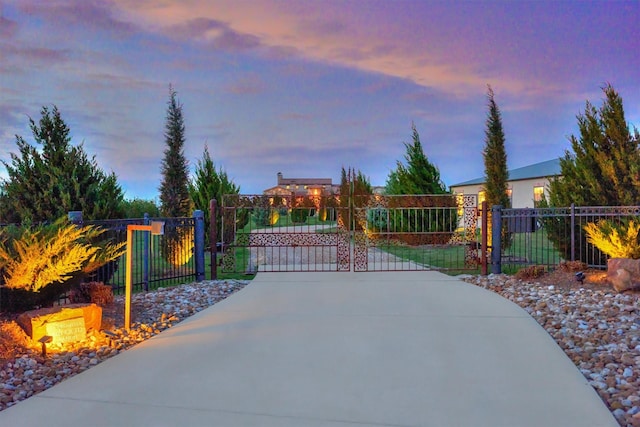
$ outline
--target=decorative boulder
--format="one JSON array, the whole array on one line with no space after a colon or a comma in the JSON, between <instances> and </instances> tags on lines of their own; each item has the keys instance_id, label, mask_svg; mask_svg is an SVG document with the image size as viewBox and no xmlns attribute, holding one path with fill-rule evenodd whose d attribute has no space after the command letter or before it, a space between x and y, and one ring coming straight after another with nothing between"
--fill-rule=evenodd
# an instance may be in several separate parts
<instances>
[{"instance_id":1,"label":"decorative boulder","mask_svg":"<svg viewBox=\"0 0 640 427\"><path fill-rule=\"evenodd\" d=\"M79 341L85 338L87 331L92 330L100 330L102 321L102 308L94 304L72 304L62 307L45 308L22 313L16 320L17 323L34 342L46 335L52 336L54 343L61 343Z\"/></svg>"},{"instance_id":2,"label":"decorative boulder","mask_svg":"<svg viewBox=\"0 0 640 427\"><path fill-rule=\"evenodd\" d=\"M630 290L640 289L640 259L616 258L610 258L608 262L607 278L617 292L622 292Z\"/></svg>"}]
</instances>

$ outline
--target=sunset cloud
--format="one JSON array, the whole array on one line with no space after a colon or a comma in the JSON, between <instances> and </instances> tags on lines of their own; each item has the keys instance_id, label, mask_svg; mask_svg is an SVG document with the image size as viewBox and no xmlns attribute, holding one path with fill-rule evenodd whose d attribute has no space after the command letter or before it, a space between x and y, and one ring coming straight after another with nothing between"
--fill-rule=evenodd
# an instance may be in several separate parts
<instances>
[{"instance_id":1,"label":"sunset cloud","mask_svg":"<svg viewBox=\"0 0 640 427\"><path fill-rule=\"evenodd\" d=\"M509 167L517 167L563 154L569 135L576 132L576 114L583 110L586 99L599 104L602 85L609 82L623 95L628 121L640 125L639 57L636 46L640 37L640 5L637 1L541 2L470 1L450 2L422 0L5 0L0 8L0 160L6 160L15 148L15 133L29 138L28 116L37 118L42 105L57 105L71 129L74 143L84 142L86 148L106 170L114 170L130 195L156 197L164 141L163 134L169 83L173 85L184 108L187 142L184 152L193 165L207 143L216 164L225 168L247 192L259 192L272 185L277 170L287 175L338 177L341 165L359 168L377 185L383 185L390 170L404 154L403 142L410 140L412 121L418 128L427 156L438 166L447 185L481 176L487 84L491 84L503 115Z\"/></svg>"}]
</instances>

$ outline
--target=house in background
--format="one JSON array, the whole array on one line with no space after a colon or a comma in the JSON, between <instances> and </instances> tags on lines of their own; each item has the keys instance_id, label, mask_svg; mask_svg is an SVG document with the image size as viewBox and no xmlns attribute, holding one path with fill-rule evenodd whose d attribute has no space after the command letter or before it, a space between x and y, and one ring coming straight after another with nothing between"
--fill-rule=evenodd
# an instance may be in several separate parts
<instances>
[{"instance_id":1,"label":"house in background","mask_svg":"<svg viewBox=\"0 0 640 427\"><path fill-rule=\"evenodd\" d=\"M331 178L285 178L281 172L277 172L277 185L263 191L264 195L299 196L315 196L335 194L339 193L339 185L334 185Z\"/></svg>"},{"instance_id":2,"label":"house in background","mask_svg":"<svg viewBox=\"0 0 640 427\"><path fill-rule=\"evenodd\" d=\"M516 208L536 207L546 194L550 180L561 175L560 159L554 159L507 171L508 173L508 191L511 201L511 207ZM484 193L483 189L485 182L485 177L483 177L463 182L450 186L450 190L456 194L478 194L478 205L484 200Z\"/></svg>"}]
</instances>

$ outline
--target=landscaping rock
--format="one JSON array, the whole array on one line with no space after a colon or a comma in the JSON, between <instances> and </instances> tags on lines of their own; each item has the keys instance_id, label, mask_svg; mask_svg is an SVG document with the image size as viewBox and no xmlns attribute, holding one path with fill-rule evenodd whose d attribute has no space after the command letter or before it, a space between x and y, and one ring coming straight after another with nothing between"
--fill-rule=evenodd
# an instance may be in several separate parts
<instances>
[{"instance_id":1,"label":"landscaping rock","mask_svg":"<svg viewBox=\"0 0 640 427\"><path fill-rule=\"evenodd\" d=\"M640 289L640 260L624 258L613 258L608 260L607 278L617 292L622 292L630 290Z\"/></svg>"}]
</instances>

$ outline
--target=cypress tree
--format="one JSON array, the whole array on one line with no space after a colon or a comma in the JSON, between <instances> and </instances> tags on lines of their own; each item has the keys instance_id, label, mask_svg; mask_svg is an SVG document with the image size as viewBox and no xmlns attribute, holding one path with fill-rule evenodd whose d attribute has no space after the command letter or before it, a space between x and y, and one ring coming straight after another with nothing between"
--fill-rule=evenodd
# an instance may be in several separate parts
<instances>
[{"instance_id":1,"label":"cypress tree","mask_svg":"<svg viewBox=\"0 0 640 427\"><path fill-rule=\"evenodd\" d=\"M161 167L162 181L159 189L160 193L161 214L166 217L186 217L191 215L193 207L189 192L188 162L184 154L185 134L185 128L182 109L182 105L177 99L176 92L170 84L169 90L170 96L167 109L165 129L165 141L166 147Z\"/></svg>"},{"instance_id":2,"label":"cypress tree","mask_svg":"<svg viewBox=\"0 0 640 427\"><path fill-rule=\"evenodd\" d=\"M507 166L507 155L505 149L505 139L500 111L495 101L492 88L488 85L488 104L489 110L486 122L485 139L485 147L483 154L485 169L485 199L489 208L494 205L500 205L506 208L510 207L510 201L507 192L508 171Z\"/></svg>"}]
</instances>

